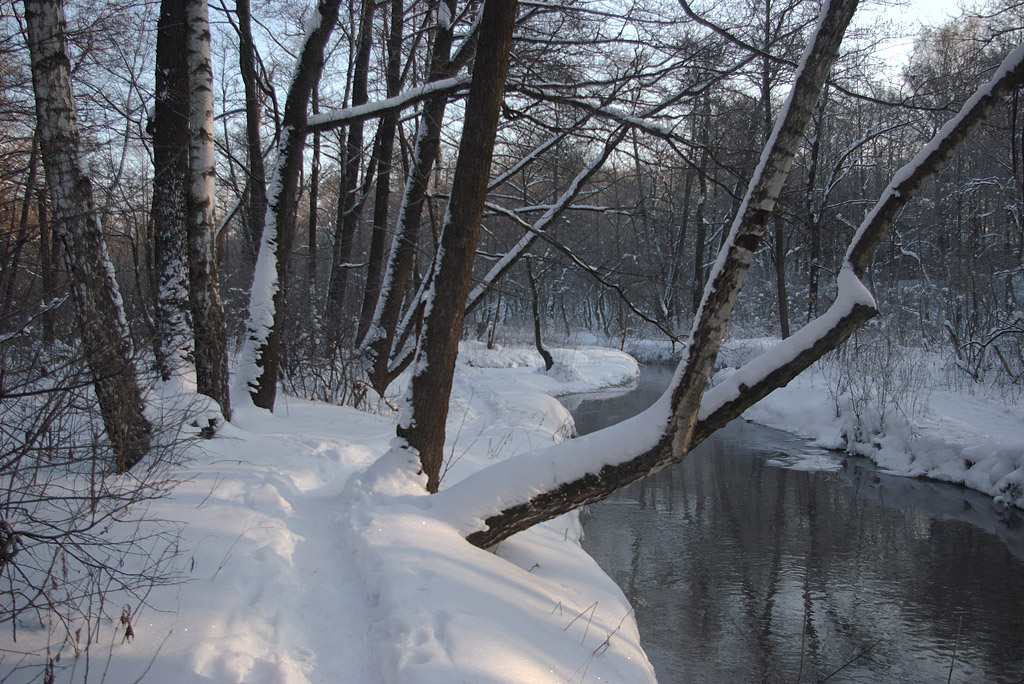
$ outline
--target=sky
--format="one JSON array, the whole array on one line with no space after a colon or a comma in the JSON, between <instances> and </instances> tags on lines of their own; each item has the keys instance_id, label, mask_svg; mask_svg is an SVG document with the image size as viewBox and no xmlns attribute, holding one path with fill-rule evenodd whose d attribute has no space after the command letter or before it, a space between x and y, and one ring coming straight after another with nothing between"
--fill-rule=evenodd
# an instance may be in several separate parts
<instances>
[{"instance_id":1,"label":"sky","mask_svg":"<svg viewBox=\"0 0 1024 684\"><path fill-rule=\"evenodd\" d=\"M854 21L868 24L880 18L901 23L906 32L914 32L920 24L935 26L942 23L951 16L959 16L962 12L960 5L973 3L969 0L875 0L869 3L862 1L858 16ZM897 72L906 62L914 43L913 37L890 41L888 46L881 51L887 58L890 66L895 68Z\"/></svg>"}]
</instances>

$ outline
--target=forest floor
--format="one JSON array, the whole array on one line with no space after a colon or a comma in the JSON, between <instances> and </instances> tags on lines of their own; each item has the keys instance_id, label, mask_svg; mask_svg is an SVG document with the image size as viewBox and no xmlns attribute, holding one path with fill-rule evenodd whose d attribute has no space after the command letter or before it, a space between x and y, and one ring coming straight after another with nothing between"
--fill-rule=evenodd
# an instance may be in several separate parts
<instances>
[{"instance_id":1,"label":"forest floor","mask_svg":"<svg viewBox=\"0 0 1024 684\"><path fill-rule=\"evenodd\" d=\"M286 397L273 414L240 405L233 420L211 440L197 441L181 482L167 498L152 503L146 517L179 529L176 562L184 581L155 589L143 601L111 599L115 618L126 603L132 615L133 641L115 619L104 624L100 645L77 659L65 654L54 681L283 684L330 683L379 684L654 682L654 672L641 648L632 611L621 591L579 546L580 526L575 512L545 523L500 544L494 552L476 549L431 514L429 501L412 469L381 462L400 457L390 449L397 416L386 407L373 413ZM541 358L532 350L494 349L467 342L460 355L448 428L449 444L444 486L501 459L569 437L572 418L553 397L629 384L639 371L636 361L625 353L587 346L553 351L558 364L549 374L538 370ZM884 429L856 447L891 471L964 482L996 496L1012 497L1024 471L1024 415L1019 404L1001 398L932 388L912 420L889 417ZM749 411L745 417L794 431L834 448L851 428L852 408L836 418L833 377L818 367ZM2 657L0 681L42 681L40 659L60 650L61 634L56 625L22 625L16 650L37 649L35 658ZM724 357L739 360L762 343L733 344Z\"/></svg>"}]
</instances>

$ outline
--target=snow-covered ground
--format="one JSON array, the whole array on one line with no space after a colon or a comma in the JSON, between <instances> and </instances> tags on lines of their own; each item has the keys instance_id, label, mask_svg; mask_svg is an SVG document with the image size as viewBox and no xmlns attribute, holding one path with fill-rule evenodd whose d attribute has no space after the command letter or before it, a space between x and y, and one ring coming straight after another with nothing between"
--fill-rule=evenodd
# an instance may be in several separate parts
<instances>
[{"instance_id":1,"label":"snow-covered ground","mask_svg":"<svg viewBox=\"0 0 1024 684\"><path fill-rule=\"evenodd\" d=\"M963 382L954 389L936 356L909 350L910 359L885 361L890 376L879 380L877 365L852 363L838 368L835 359L824 360L744 413L744 418L810 438L818 446L867 456L887 472L913 477L925 477L964 485L990 495L997 510L1012 506L1024 509L1024 407L1019 396L1001 396L999 392L979 384Z\"/></svg>"},{"instance_id":2,"label":"snow-covered ground","mask_svg":"<svg viewBox=\"0 0 1024 684\"><path fill-rule=\"evenodd\" d=\"M654 682L653 671L640 645L632 610L620 590L579 546L580 526L575 513L550 521L499 545L494 553L467 544L454 528L431 516L421 481L386 462L397 418L287 397L273 415L237 402L234 420L209 441L198 441L183 481L169 498L153 503L149 516L181 524L178 561L184 582L151 591L144 605L119 596L109 613L118 617L125 602L130 606L134 639L125 641L125 626L112 620L104 624L100 645L76 660L66 648L55 681L92 681L185 684L192 682L265 684L336 683L479 683ZM461 354L449 426L449 464L441 487L498 460L568 437L572 418L553 396L631 383L639 370L635 360L620 352L598 349L555 351L559 366L547 375L536 352L488 349L468 343ZM4 649L38 649L38 656L25 661L8 653L0 662L0 682L41 681L47 630L26 624ZM49 637L51 656L59 651L62 634L55 624ZM36 662L4 679L11 669Z\"/></svg>"},{"instance_id":3,"label":"snow-covered ground","mask_svg":"<svg viewBox=\"0 0 1024 684\"><path fill-rule=\"evenodd\" d=\"M87 681L171 683L480 683L654 682L654 673L640 646L632 611L621 592L580 547L577 514L563 516L502 542L494 552L475 549L430 504L419 479L392 461L404 457L391 447L397 415L378 415L288 397L273 415L238 402L234 421L210 440L197 442L181 483L169 498L153 503L149 516L181 525L177 560L184 582L152 591L144 603L116 598L115 616L126 602L132 614L133 641L124 640L125 625L106 622L100 647L91 649L88 663L65 652L55 681ZM442 489L499 460L567 438L572 419L554 397L631 383L638 365L627 353L591 347L555 350L556 369L544 374L540 357L530 349L491 350L466 342L460 355L448 428L448 459ZM1018 403L930 389L910 421L888 417L885 430L853 446L891 471L960 482L1024 506L1024 413ZM836 405L845 406L826 370L815 368L746 413L747 418L800 433L827 447L840 447L851 432L850 411L836 418ZM45 648L48 629L22 625L12 649ZM40 666L3 678L21 659L8 655L0 663L0 681L42 681ZM727 363L738 363L762 344L745 342L723 350ZM53 627L50 653L59 651L60 632Z\"/></svg>"}]
</instances>

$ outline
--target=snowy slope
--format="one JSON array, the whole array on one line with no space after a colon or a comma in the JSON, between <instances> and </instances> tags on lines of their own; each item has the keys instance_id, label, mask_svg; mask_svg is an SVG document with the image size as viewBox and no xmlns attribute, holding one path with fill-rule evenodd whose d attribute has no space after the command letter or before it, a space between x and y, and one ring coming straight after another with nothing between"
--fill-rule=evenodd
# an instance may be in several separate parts
<instances>
[{"instance_id":1,"label":"snowy slope","mask_svg":"<svg viewBox=\"0 0 1024 684\"><path fill-rule=\"evenodd\" d=\"M111 597L111 616L130 606L134 640L124 640L124 627L112 619L104 623L99 645L78 660L65 648L55 681L151 682L158 684L201 682L264 684L443 682L654 682L654 674L641 648L631 608L618 588L580 548L578 516L567 515L503 542L495 553L474 548L432 512L421 482L402 454L389 451L397 416L374 416L346 408L286 398L273 415L238 402L234 421L212 440L197 442L193 460L172 496L153 505L150 516L181 525L178 559L184 583L155 589L142 606L126 597ZM548 374L537 371L541 358L533 352L492 350L468 344L460 360L449 427L450 463L442 487L495 461L569 436L572 418L551 395L630 383L637 374L636 362L625 354L600 349L556 350L560 368ZM54 655L59 649L60 631L25 625L10 648L38 650L27 662L7 655L0 665L0 681L41 681L47 639Z\"/></svg>"}]
</instances>

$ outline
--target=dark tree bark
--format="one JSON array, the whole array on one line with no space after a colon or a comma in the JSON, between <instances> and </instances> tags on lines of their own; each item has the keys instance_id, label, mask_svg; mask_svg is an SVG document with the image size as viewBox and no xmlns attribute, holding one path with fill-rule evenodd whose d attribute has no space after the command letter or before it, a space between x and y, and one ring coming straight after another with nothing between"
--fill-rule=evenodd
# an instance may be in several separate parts
<instances>
[{"instance_id":1,"label":"dark tree bark","mask_svg":"<svg viewBox=\"0 0 1024 684\"><path fill-rule=\"evenodd\" d=\"M317 315L317 264L318 252L317 245L319 194L321 163L321 136L320 132L314 132L313 138L309 198L309 214L307 228L307 253L306 278L308 291L307 306L308 323L313 326ZM319 102L318 91L314 89L311 100L311 107L314 115L319 113Z\"/></svg>"},{"instance_id":2,"label":"dark tree bark","mask_svg":"<svg viewBox=\"0 0 1024 684\"><path fill-rule=\"evenodd\" d=\"M774 259L776 275L776 290L779 314L780 330L780 336L784 339L790 336L788 300L788 292L786 282L786 263L787 259L786 248L786 233L784 223L781 216L777 213L773 215L774 233Z\"/></svg>"},{"instance_id":3,"label":"dark tree bark","mask_svg":"<svg viewBox=\"0 0 1024 684\"><path fill-rule=\"evenodd\" d=\"M324 50L337 21L340 0L320 0L317 9L320 23L307 35L289 91L282 120L281 136L272 184L273 192L268 198L268 212L250 300L246 341L240 371L240 379L247 384L253 404L272 411L275 402L281 358L281 327L284 317L283 306L293 242L299 178L307 130L308 108L312 92L318 83L324 62Z\"/></svg>"},{"instance_id":4,"label":"dark tree bark","mask_svg":"<svg viewBox=\"0 0 1024 684\"><path fill-rule=\"evenodd\" d=\"M267 208L266 187L266 176L261 139L262 115L262 101L256 65L256 50L252 35L250 5L250 0L236 0L236 13L238 18L239 48L239 65L245 93L247 156L248 164L246 222L249 240L247 256L254 266L259 250Z\"/></svg>"},{"instance_id":5,"label":"dark tree bark","mask_svg":"<svg viewBox=\"0 0 1024 684\"><path fill-rule=\"evenodd\" d=\"M542 329L540 312L539 307L539 297L537 283L532 269L530 257L525 257L524 262L528 278L528 282L531 294L531 305L534 333L534 337L535 347L543 359L545 366L545 371L550 371L554 364L553 358L550 352L544 348L542 340Z\"/></svg>"},{"instance_id":6,"label":"dark tree bark","mask_svg":"<svg viewBox=\"0 0 1024 684\"><path fill-rule=\"evenodd\" d=\"M198 391L218 402L225 420L230 420L231 412L228 371L226 330L215 257L215 164L212 65L210 59L210 27L206 0L186 0L185 7L188 34L186 43L189 89L189 146L188 150L189 186L186 229L188 252L189 294L194 338L194 357Z\"/></svg>"},{"instance_id":7,"label":"dark tree bark","mask_svg":"<svg viewBox=\"0 0 1024 684\"><path fill-rule=\"evenodd\" d=\"M12 254L8 264L0 278L0 283L3 283L3 300L0 306L0 321L6 321L11 314L14 298L14 293L20 266L21 254L28 239L29 213L34 199L38 164L38 134L34 134L29 161L28 173L26 178L18 227Z\"/></svg>"},{"instance_id":8,"label":"dark tree bark","mask_svg":"<svg viewBox=\"0 0 1024 684\"><path fill-rule=\"evenodd\" d=\"M447 93L430 98L424 105L417 134L413 156L413 165L406 183L405 191L397 220L397 228L385 275L382 293L378 300L370 333L364 343L371 360L369 378L373 387L382 394L396 376L388 367L401 312L401 308L412 270L421 217L431 174L439 153L441 128L448 100ZM451 60L453 29L451 22L438 21L432 49L429 83L453 76L454 69ZM444 0L447 18L454 17L457 0ZM433 10L438 12L439 0L433 0Z\"/></svg>"},{"instance_id":9,"label":"dark tree bark","mask_svg":"<svg viewBox=\"0 0 1024 684\"><path fill-rule=\"evenodd\" d=\"M378 142L374 156L377 161L377 178L370 249L367 267L367 273L355 344L361 344L371 325L379 296L387 248L389 205L391 189L392 162L398 117L397 111L390 111L381 118ZM401 52L403 36L404 14L403 0L390 0L390 29L387 47L386 83L388 98L398 95L401 85Z\"/></svg>"},{"instance_id":10,"label":"dark tree bark","mask_svg":"<svg viewBox=\"0 0 1024 684\"><path fill-rule=\"evenodd\" d=\"M189 304L186 222L189 169L189 114L188 71L183 48L187 39L185 0L162 0L157 30L155 93L154 115L149 128L153 143L154 180L151 216L153 240L153 257L157 288L154 313L156 337L154 346L157 370L163 380L169 380L187 361L193 349Z\"/></svg>"},{"instance_id":11,"label":"dark tree bark","mask_svg":"<svg viewBox=\"0 0 1024 684\"><path fill-rule=\"evenodd\" d=\"M37 212L39 227L41 283L41 292L44 309L42 315L42 341L44 346L48 348L52 346L55 338L54 328L56 316L55 309L57 305L57 288L59 252L59 242L55 239L51 223L48 217L45 188L37 188L36 193Z\"/></svg>"},{"instance_id":12,"label":"dark tree bark","mask_svg":"<svg viewBox=\"0 0 1024 684\"><path fill-rule=\"evenodd\" d=\"M344 153L332 265L326 303L326 338L331 349L336 349L341 342L342 320L348 288L349 266L355 234L362 204L359 200L359 175L363 157L363 121L350 123ZM368 78L375 4L374 0L362 0L354 70L351 103L353 107L365 104L368 100Z\"/></svg>"},{"instance_id":13,"label":"dark tree bark","mask_svg":"<svg viewBox=\"0 0 1024 684\"><path fill-rule=\"evenodd\" d=\"M821 250L820 221L822 208L817 197L817 184L820 162L821 140L823 136L824 114L826 98L823 93L814 116L813 129L810 145L805 197L806 214L809 237L808 260L808 308L807 321L812 320L818 314L818 297Z\"/></svg>"},{"instance_id":14,"label":"dark tree bark","mask_svg":"<svg viewBox=\"0 0 1024 684\"><path fill-rule=\"evenodd\" d=\"M139 378L134 364L132 343L113 269L102 233L89 176L85 173L71 84L70 62L68 58L64 12L59 0L25 0L25 13L35 95L41 156L53 205L53 227L64 246L64 257L72 279L72 290L83 351L91 372L102 419L114 454L114 465L119 473L129 470L147 454L150 444L151 426L144 416Z\"/></svg>"},{"instance_id":15,"label":"dark tree bark","mask_svg":"<svg viewBox=\"0 0 1024 684\"><path fill-rule=\"evenodd\" d=\"M698 170L699 192L700 198L694 220L695 226L694 280L691 295L691 313L695 314L699 308L706 276L705 261L705 244L707 240L707 230L705 217L708 200L707 168L709 153L709 130L711 122L711 105L709 97L705 97L702 106L698 139L701 149L701 156Z\"/></svg>"},{"instance_id":16,"label":"dark tree bark","mask_svg":"<svg viewBox=\"0 0 1024 684\"><path fill-rule=\"evenodd\" d=\"M486 195L499 114L503 96L517 3L513 0L509 2L489 2L485 4L480 23L479 40L457 164L432 287L433 293L429 304L410 389L410 407L400 423L398 433L418 454L429 492L437 492L440 480L446 421L454 369Z\"/></svg>"}]
</instances>

